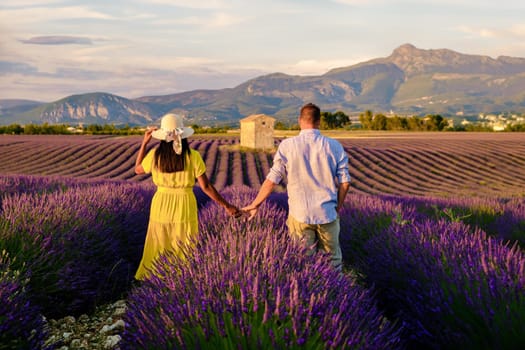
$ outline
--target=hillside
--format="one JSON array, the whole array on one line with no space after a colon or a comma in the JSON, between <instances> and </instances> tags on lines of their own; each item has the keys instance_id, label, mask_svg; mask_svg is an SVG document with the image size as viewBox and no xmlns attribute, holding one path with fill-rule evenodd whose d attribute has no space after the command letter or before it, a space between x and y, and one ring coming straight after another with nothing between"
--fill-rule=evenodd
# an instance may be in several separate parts
<instances>
[{"instance_id":1,"label":"hillside","mask_svg":"<svg viewBox=\"0 0 525 350\"><path fill-rule=\"evenodd\" d=\"M271 115L283 121L293 121L300 106L306 102L318 103L325 111L341 110L348 114L359 113L369 109L375 112L394 113L401 115L415 115L438 114L445 116L474 116L480 113L525 113L525 58L518 58L502 56L495 59L487 56L462 54L448 49L419 49L408 43L394 50L390 56L371 60L347 67L336 68L318 76L295 76L279 73L264 75L245 82L233 88L214 90L197 90L162 96L146 96L135 99L129 99L105 93L98 93L70 96L55 102L38 105L13 105L0 100L0 124L14 121L60 123L105 123L143 125L159 118L168 111L184 113L191 123L203 125L237 124L239 119L251 114L263 113Z\"/></svg>"}]
</instances>

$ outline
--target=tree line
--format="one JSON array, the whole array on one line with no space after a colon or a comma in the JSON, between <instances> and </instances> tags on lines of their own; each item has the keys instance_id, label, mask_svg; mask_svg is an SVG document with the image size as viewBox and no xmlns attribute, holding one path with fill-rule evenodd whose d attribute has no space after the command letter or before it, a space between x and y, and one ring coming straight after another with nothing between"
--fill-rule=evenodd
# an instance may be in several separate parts
<instances>
[{"instance_id":1,"label":"tree line","mask_svg":"<svg viewBox=\"0 0 525 350\"><path fill-rule=\"evenodd\" d=\"M321 112L321 118L320 129L328 130L339 129L385 130L414 131L441 131L447 128L449 124L447 120L440 115L428 115L424 117L413 116L409 117L394 116L388 117L381 113L374 114L370 109L359 115L359 124L354 126L349 116L342 111L330 112ZM298 123L288 127L281 122L277 122L274 129L289 129L294 130L299 128Z\"/></svg>"},{"instance_id":2,"label":"tree line","mask_svg":"<svg viewBox=\"0 0 525 350\"><path fill-rule=\"evenodd\" d=\"M390 116L380 113L374 114L371 110L367 110L359 115L359 125L353 125L348 115L341 111L333 112L322 112L321 117L321 129L355 129L368 130L401 131L494 131L493 126L481 123L471 123L464 125L452 125L449 120L438 114L429 114L423 117L415 116L408 117L396 115ZM513 123L505 126L503 131L512 132L521 132L525 131L525 123Z\"/></svg>"},{"instance_id":3,"label":"tree line","mask_svg":"<svg viewBox=\"0 0 525 350\"><path fill-rule=\"evenodd\" d=\"M368 110L358 116L363 129L370 130L391 130L406 131L404 130L413 131L441 131L449 127L449 121L438 114L432 114L421 117L416 116L406 117L396 115L389 117L381 113L374 114L369 110Z\"/></svg>"},{"instance_id":4,"label":"tree line","mask_svg":"<svg viewBox=\"0 0 525 350\"><path fill-rule=\"evenodd\" d=\"M118 127L112 124L106 124L102 125L96 124L92 124L81 127L75 127L65 124L52 124L44 123L42 124L26 124L28 125L13 124L5 126L0 126L0 134L15 134L38 135L76 134L101 135L140 135L144 134L144 126L132 126L126 125ZM226 133L231 127L202 127L198 125L192 125L192 127L196 133L202 134L209 133Z\"/></svg>"},{"instance_id":5,"label":"tree line","mask_svg":"<svg viewBox=\"0 0 525 350\"><path fill-rule=\"evenodd\" d=\"M320 129L325 130L344 129L348 130L359 129L363 130L406 131L493 131L492 127L478 123L456 126L451 126L447 119L438 114L430 114L423 117L415 116L408 117L395 115L391 117L381 113L374 114L371 110L367 110L359 115L359 124L354 125L349 116L342 111L330 112L321 112L321 118ZM75 133L93 135L140 135L144 133L144 126L116 126L112 124L91 124L84 127L72 127L66 124L44 124L28 124L23 126L19 124L13 124L5 126L0 126L0 134L71 134ZM234 128L230 126L212 127L195 125L191 125L197 134L214 133L226 133ZM299 130L299 124L287 125L281 121L277 121L273 127L277 130ZM510 131L525 132L525 123L506 125L504 131Z\"/></svg>"}]
</instances>

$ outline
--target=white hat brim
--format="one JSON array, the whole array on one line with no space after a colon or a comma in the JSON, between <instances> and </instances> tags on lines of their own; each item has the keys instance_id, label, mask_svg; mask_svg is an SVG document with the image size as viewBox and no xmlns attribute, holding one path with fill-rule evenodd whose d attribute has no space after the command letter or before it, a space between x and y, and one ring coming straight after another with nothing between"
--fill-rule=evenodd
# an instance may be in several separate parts
<instances>
[{"instance_id":1,"label":"white hat brim","mask_svg":"<svg viewBox=\"0 0 525 350\"><path fill-rule=\"evenodd\" d=\"M165 140L167 136L167 132L162 129L158 129L152 132L152 137L159 140ZM182 139L186 138L194 134L194 129L193 129L189 127L183 127L183 132L181 136Z\"/></svg>"}]
</instances>

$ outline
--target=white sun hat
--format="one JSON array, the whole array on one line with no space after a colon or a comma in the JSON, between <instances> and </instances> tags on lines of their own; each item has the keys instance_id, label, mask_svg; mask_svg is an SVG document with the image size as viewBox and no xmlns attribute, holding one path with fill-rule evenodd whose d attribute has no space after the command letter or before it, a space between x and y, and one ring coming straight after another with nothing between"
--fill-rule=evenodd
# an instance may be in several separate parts
<instances>
[{"instance_id":1,"label":"white sun hat","mask_svg":"<svg viewBox=\"0 0 525 350\"><path fill-rule=\"evenodd\" d=\"M162 117L161 122L161 127L153 132L152 135L155 139L162 140L169 142L173 141L173 148L177 154L181 154L182 148L181 140L190 136L194 134L194 130L190 127L184 127L183 122L183 116L178 114L168 113Z\"/></svg>"}]
</instances>

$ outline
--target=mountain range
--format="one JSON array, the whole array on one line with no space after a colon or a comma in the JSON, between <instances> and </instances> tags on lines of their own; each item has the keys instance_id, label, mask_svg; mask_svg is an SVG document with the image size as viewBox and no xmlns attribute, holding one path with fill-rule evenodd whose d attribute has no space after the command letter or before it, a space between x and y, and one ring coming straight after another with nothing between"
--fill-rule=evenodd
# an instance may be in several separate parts
<instances>
[{"instance_id":1,"label":"mountain range","mask_svg":"<svg viewBox=\"0 0 525 350\"><path fill-rule=\"evenodd\" d=\"M238 125L238 120L252 114L268 114L286 123L295 120L300 106L307 102L317 103L324 111L342 111L351 116L370 109L375 113L394 113L398 115L415 115L440 114L446 117L459 117L476 116L480 113L525 113L525 58L502 56L495 59L487 56L464 54L447 49L420 49L410 44L404 44L394 50L389 57L378 58L347 67L333 69L320 76L299 76L275 73L254 78L235 87L215 90L197 90L161 96L147 96L131 99L103 92L74 95L49 103L21 100L0 100L0 124L25 123L76 124L81 123L145 125L155 122L166 112L184 113L191 124L206 125Z\"/></svg>"}]
</instances>

